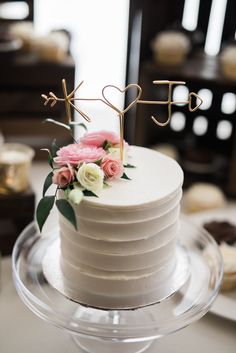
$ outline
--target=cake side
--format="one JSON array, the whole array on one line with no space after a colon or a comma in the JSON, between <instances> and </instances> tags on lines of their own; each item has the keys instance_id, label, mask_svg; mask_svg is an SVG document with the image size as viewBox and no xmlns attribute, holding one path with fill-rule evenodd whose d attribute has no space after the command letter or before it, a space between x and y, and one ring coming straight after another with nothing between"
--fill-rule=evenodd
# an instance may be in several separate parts
<instances>
[{"instance_id":1,"label":"cake side","mask_svg":"<svg viewBox=\"0 0 236 353\"><path fill-rule=\"evenodd\" d=\"M104 188L98 198L92 197L87 197L78 205L73 205L78 223L78 231L60 214L61 257L60 263L64 278L64 285L71 297L83 304L97 307L101 306L109 309L148 305L154 301L154 293L158 298L170 283L170 279L176 265L175 251L176 247L176 235L178 231L179 207L182 192L183 172L177 163L169 158L149 149L132 146L132 164L136 164L136 168L131 169L129 174L130 180L121 180L113 182L111 187Z\"/></svg>"}]
</instances>

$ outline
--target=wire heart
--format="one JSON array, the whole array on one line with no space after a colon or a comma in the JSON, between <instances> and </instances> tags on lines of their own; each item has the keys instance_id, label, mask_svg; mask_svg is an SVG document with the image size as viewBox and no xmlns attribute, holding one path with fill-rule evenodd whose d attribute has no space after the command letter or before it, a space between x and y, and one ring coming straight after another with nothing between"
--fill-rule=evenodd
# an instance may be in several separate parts
<instances>
[{"instance_id":1,"label":"wire heart","mask_svg":"<svg viewBox=\"0 0 236 353\"><path fill-rule=\"evenodd\" d=\"M135 105L141 96L142 92L142 90L140 86L136 84L129 84L122 90L116 86L112 85L106 85L102 90L102 95L106 103L112 108L118 112L118 114L124 115L125 113ZM137 88L137 95L135 99L133 99L131 103L122 111L112 104L110 100L106 97L106 95L105 91L106 91L111 88L114 89L120 92L120 93L124 93L131 88Z\"/></svg>"},{"instance_id":2,"label":"wire heart","mask_svg":"<svg viewBox=\"0 0 236 353\"><path fill-rule=\"evenodd\" d=\"M188 107L189 107L189 111L192 112L196 111L201 105L203 102L202 98L200 96L193 92L191 92L188 97L189 98L189 102ZM198 104L193 108L192 107L192 97L196 97L194 98L199 99L200 103Z\"/></svg>"}]
</instances>

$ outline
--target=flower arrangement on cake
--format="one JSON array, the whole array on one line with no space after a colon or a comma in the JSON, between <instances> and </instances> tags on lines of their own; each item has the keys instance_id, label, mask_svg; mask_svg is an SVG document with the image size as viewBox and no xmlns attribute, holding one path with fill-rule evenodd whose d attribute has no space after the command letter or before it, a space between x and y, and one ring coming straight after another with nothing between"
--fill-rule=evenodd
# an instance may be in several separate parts
<instances>
[{"instance_id":1,"label":"flower arrangement on cake","mask_svg":"<svg viewBox=\"0 0 236 353\"><path fill-rule=\"evenodd\" d=\"M99 193L103 187L110 187L109 181L121 178L125 179L129 179L125 172L125 168L134 168L129 164L125 164L129 144L125 143L123 162L120 158L120 140L119 135L111 131L102 130L102 131L87 133L77 142L58 148L55 142L53 142L51 151L47 150L49 154L49 164L52 170L45 179L43 190L43 197L39 203L36 214L38 223L41 230L54 204L55 204L60 212L77 228L76 221L73 208L70 203L79 204L84 196L93 196L98 197ZM52 184L56 184L56 193L52 196L45 196L48 189ZM57 192L62 189L65 195L65 199L57 199Z\"/></svg>"}]
</instances>

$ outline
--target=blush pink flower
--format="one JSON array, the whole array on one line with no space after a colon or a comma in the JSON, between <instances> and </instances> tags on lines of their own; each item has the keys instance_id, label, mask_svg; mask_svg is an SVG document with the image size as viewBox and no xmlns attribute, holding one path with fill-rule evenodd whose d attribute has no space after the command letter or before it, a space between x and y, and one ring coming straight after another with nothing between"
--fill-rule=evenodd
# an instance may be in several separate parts
<instances>
[{"instance_id":1,"label":"blush pink flower","mask_svg":"<svg viewBox=\"0 0 236 353\"><path fill-rule=\"evenodd\" d=\"M105 155L105 150L104 152L103 148L99 148L92 146L82 146L79 144L70 144L70 145L60 148L57 152L57 157L54 158L54 162L58 164L64 166L69 164L73 166L77 166L80 163L84 162L88 163L90 162L94 162L100 159Z\"/></svg>"},{"instance_id":2,"label":"blush pink flower","mask_svg":"<svg viewBox=\"0 0 236 353\"><path fill-rule=\"evenodd\" d=\"M74 179L74 172L72 168L64 167L63 167L56 171L55 170L52 179L53 183L59 185L60 187L64 187L71 183Z\"/></svg>"},{"instance_id":3,"label":"blush pink flower","mask_svg":"<svg viewBox=\"0 0 236 353\"><path fill-rule=\"evenodd\" d=\"M100 167L101 167L107 179L111 180L120 178L123 175L124 171L124 167L122 161L118 159L112 158L112 157L108 155L103 159Z\"/></svg>"},{"instance_id":4,"label":"blush pink flower","mask_svg":"<svg viewBox=\"0 0 236 353\"><path fill-rule=\"evenodd\" d=\"M83 136L80 140L80 143L83 145L89 146L102 147L105 141L107 141L112 145L114 145L119 144L120 140L120 137L115 132L103 130L101 131L88 133Z\"/></svg>"}]
</instances>

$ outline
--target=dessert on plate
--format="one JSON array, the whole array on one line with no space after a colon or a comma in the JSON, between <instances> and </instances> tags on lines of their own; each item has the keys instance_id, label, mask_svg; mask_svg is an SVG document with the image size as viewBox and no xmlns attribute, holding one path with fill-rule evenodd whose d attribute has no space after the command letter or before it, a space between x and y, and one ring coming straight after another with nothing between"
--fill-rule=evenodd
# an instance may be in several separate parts
<instances>
[{"instance_id":1,"label":"dessert on plate","mask_svg":"<svg viewBox=\"0 0 236 353\"><path fill-rule=\"evenodd\" d=\"M221 221L215 220L204 223L203 227L211 234L219 245L220 250L222 255L224 266L224 273L223 280L221 288L224 291L228 291L236 288L236 245L235 247L236 241L236 226L228 221L222 220Z\"/></svg>"}]
</instances>

